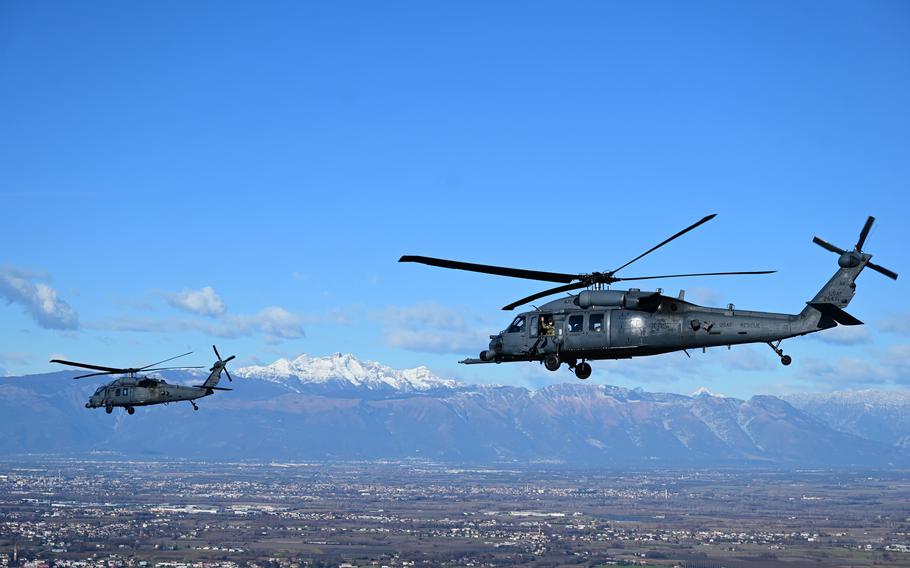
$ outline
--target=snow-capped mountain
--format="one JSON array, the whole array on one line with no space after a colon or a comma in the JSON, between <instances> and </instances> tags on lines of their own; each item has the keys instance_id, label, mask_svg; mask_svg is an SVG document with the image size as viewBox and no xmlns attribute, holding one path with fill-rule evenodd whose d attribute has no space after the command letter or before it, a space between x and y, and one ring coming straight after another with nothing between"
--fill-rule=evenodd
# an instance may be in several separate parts
<instances>
[{"instance_id":1,"label":"snow-capped mountain","mask_svg":"<svg viewBox=\"0 0 910 568\"><path fill-rule=\"evenodd\" d=\"M691 393L690 397L707 396L723 398L726 398L726 396L719 393L715 393L711 391L706 387L702 386L697 389Z\"/></svg>"},{"instance_id":2,"label":"snow-capped mountain","mask_svg":"<svg viewBox=\"0 0 910 568\"><path fill-rule=\"evenodd\" d=\"M233 374L240 377L264 380L284 386L296 392L315 386L321 385L345 388L364 388L372 390L393 390L407 392L425 392L440 389L452 389L461 386L456 381L439 377L423 366L410 369L398 370L373 361L362 361L350 354L337 353L326 357L313 357L302 355L292 360L283 358L264 366L251 366L240 368Z\"/></svg>"},{"instance_id":3,"label":"snow-capped mountain","mask_svg":"<svg viewBox=\"0 0 910 568\"><path fill-rule=\"evenodd\" d=\"M870 439L910 449L910 390L904 389L883 390L865 389L811 394L807 393L790 395L783 397L791 404L833 428Z\"/></svg>"}]
</instances>

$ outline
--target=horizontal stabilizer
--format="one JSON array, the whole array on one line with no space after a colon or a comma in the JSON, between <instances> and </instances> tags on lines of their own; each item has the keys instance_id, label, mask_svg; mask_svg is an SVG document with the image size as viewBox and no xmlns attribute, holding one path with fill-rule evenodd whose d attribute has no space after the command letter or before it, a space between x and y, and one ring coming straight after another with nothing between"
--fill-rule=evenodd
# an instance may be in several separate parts
<instances>
[{"instance_id":1,"label":"horizontal stabilizer","mask_svg":"<svg viewBox=\"0 0 910 568\"><path fill-rule=\"evenodd\" d=\"M219 387L213 386L197 385L193 385L194 387L199 388L203 388L211 390L228 391L234 390L230 388Z\"/></svg>"},{"instance_id":2,"label":"horizontal stabilizer","mask_svg":"<svg viewBox=\"0 0 910 568\"><path fill-rule=\"evenodd\" d=\"M823 321L826 319L835 322L836 324L848 326L863 325L863 322L859 320L834 304L815 302L808 302L809 305L822 313Z\"/></svg>"}]
</instances>

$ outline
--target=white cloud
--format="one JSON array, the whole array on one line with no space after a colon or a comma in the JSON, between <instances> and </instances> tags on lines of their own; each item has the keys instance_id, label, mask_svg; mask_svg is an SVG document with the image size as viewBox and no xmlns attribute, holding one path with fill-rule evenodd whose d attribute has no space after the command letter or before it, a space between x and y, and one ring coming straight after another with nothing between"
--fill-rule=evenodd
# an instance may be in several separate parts
<instances>
[{"instance_id":1,"label":"white cloud","mask_svg":"<svg viewBox=\"0 0 910 568\"><path fill-rule=\"evenodd\" d=\"M227 330L234 329L242 335L254 332L259 332L269 336L285 339L292 339L304 337L303 318L280 307L266 307L255 315L228 315L222 322Z\"/></svg>"},{"instance_id":2,"label":"white cloud","mask_svg":"<svg viewBox=\"0 0 910 568\"><path fill-rule=\"evenodd\" d=\"M303 324L308 323L322 323L328 321L344 324L351 323L344 310L335 310L328 314L308 317L293 313L279 306L268 306L252 314L236 314L228 312L225 302L211 286L206 286L198 290L186 289L178 293L165 291L159 293L169 305L198 317L154 317L130 315L122 315L88 324L91 328L121 331L150 332L194 331L217 337L232 338L261 334L273 340L294 339L304 337Z\"/></svg>"},{"instance_id":3,"label":"white cloud","mask_svg":"<svg viewBox=\"0 0 910 568\"><path fill-rule=\"evenodd\" d=\"M455 309L432 302L401 307L394 306L372 314L372 318L380 323L388 346L422 352L470 354L478 352L487 347L489 343L489 335L494 331L482 317L467 309Z\"/></svg>"},{"instance_id":4,"label":"white cloud","mask_svg":"<svg viewBox=\"0 0 910 568\"><path fill-rule=\"evenodd\" d=\"M423 352L436 353L449 353L468 354L481 351L488 344L483 342L481 334L466 334L455 331L426 330L422 331L392 329L385 332L386 344L391 347Z\"/></svg>"},{"instance_id":5,"label":"white cloud","mask_svg":"<svg viewBox=\"0 0 910 568\"><path fill-rule=\"evenodd\" d=\"M803 361L800 374L804 379L821 383L833 384L842 387L858 388L863 386L887 384L910 384L910 344L897 344L884 349L872 352L866 357L845 357L835 360L824 360L808 358Z\"/></svg>"},{"instance_id":6,"label":"white cloud","mask_svg":"<svg viewBox=\"0 0 910 568\"><path fill-rule=\"evenodd\" d=\"M195 290L185 289L178 293L166 293L165 298L170 305L181 310L200 315L216 318L222 315L226 312L226 305L211 286L206 286L199 290Z\"/></svg>"},{"instance_id":7,"label":"white cloud","mask_svg":"<svg viewBox=\"0 0 910 568\"><path fill-rule=\"evenodd\" d=\"M811 381L836 385L840 387L844 386L879 385L890 381L892 373L867 358L851 357L843 357L833 361L823 360L812 358L806 358L801 364L800 375Z\"/></svg>"},{"instance_id":8,"label":"white cloud","mask_svg":"<svg viewBox=\"0 0 910 568\"><path fill-rule=\"evenodd\" d=\"M854 345L867 343L871 341L871 337L868 329L864 326L837 326L837 327L826 330L810 335L809 337L826 343L837 345Z\"/></svg>"},{"instance_id":9,"label":"white cloud","mask_svg":"<svg viewBox=\"0 0 910 568\"><path fill-rule=\"evenodd\" d=\"M223 338L232 338L261 334L274 341L301 338L305 336L303 325L307 323L329 323L344 324L349 322L347 312L341 309L310 317L293 313L279 306L269 306L251 314L235 314L228 311L224 301L210 285L197 290L185 289L179 293L158 292L169 305L198 317L156 317L129 315L116 316L88 324L95 329L140 332L161 332L192 331ZM148 311L146 306L142 311Z\"/></svg>"},{"instance_id":10,"label":"white cloud","mask_svg":"<svg viewBox=\"0 0 910 568\"><path fill-rule=\"evenodd\" d=\"M9 364L24 365L31 361L32 357L30 353L19 351L8 351L6 352L0 352L0 363Z\"/></svg>"},{"instance_id":11,"label":"white cloud","mask_svg":"<svg viewBox=\"0 0 910 568\"><path fill-rule=\"evenodd\" d=\"M71 330L80 327L77 313L67 302L58 297L58 293L55 289L39 280L48 280L46 275L27 271L11 267L1 267L0 272L0 297L5 299L11 304L19 304L33 318L40 327L51 329Z\"/></svg>"},{"instance_id":12,"label":"white cloud","mask_svg":"<svg viewBox=\"0 0 910 568\"><path fill-rule=\"evenodd\" d=\"M31 353L20 351L7 351L5 352L0 352L0 365L0 377L5 376L11 376L14 371L10 371L10 368L6 365L10 365L14 367L20 367L29 364L33 358Z\"/></svg>"},{"instance_id":13,"label":"white cloud","mask_svg":"<svg viewBox=\"0 0 910 568\"><path fill-rule=\"evenodd\" d=\"M700 352L696 354L690 350L691 356L687 357L683 351L651 356L637 357L630 359L622 359L598 361L597 365L603 367L610 375L619 375L631 381L638 383L670 383L701 374L701 368L707 361Z\"/></svg>"},{"instance_id":14,"label":"white cloud","mask_svg":"<svg viewBox=\"0 0 910 568\"><path fill-rule=\"evenodd\" d=\"M714 352L720 352L721 364L730 369L744 371L768 371L773 369L780 365L779 360L775 354L769 349L760 351L750 346L734 346L731 350L721 349L715 349Z\"/></svg>"},{"instance_id":15,"label":"white cloud","mask_svg":"<svg viewBox=\"0 0 910 568\"><path fill-rule=\"evenodd\" d=\"M903 335L910 335L910 313L897 313L877 322L878 327L883 331Z\"/></svg>"},{"instance_id":16,"label":"white cloud","mask_svg":"<svg viewBox=\"0 0 910 568\"><path fill-rule=\"evenodd\" d=\"M394 306L387 308L378 315L381 321L388 325L414 330L426 327L438 328L459 329L464 329L466 325L464 317L464 311L452 309L433 302L401 307Z\"/></svg>"},{"instance_id":17,"label":"white cloud","mask_svg":"<svg viewBox=\"0 0 910 568\"><path fill-rule=\"evenodd\" d=\"M93 328L118 331L145 332L161 332L194 331L222 338L234 338L259 334L280 339L294 339L304 337L303 318L280 307L268 307L254 314L227 314L217 319L164 318L125 316L114 317L91 324Z\"/></svg>"},{"instance_id":18,"label":"white cloud","mask_svg":"<svg viewBox=\"0 0 910 568\"><path fill-rule=\"evenodd\" d=\"M713 288L701 286L692 286L686 290L686 300L699 305L708 306L721 306L724 296L722 292Z\"/></svg>"}]
</instances>

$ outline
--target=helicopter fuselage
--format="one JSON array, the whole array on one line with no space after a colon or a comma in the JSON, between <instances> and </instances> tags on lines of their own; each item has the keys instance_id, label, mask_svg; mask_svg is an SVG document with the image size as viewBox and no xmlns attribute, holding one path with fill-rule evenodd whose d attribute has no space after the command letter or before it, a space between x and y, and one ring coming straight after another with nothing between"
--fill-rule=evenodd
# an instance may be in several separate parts
<instances>
[{"instance_id":1,"label":"helicopter fuselage","mask_svg":"<svg viewBox=\"0 0 910 568\"><path fill-rule=\"evenodd\" d=\"M145 377L122 377L98 388L86 404L85 408L105 408L122 407L127 408L183 401L190 401L213 394L215 390L207 388L170 384L163 380Z\"/></svg>"},{"instance_id":2,"label":"helicopter fuselage","mask_svg":"<svg viewBox=\"0 0 910 568\"><path fill-rule=\"evenodd\" d=\"M679 299L633 289L629 291L609 291L635 300L636 307L590 305L585 308L578 306L582 294L549 302L536 310L519 314L507 329L491 337L489 349L482 352L479 359L468 359L464 363L476 363L543 360L550 353L573 366L576 360L622 359L692 349L760 342L765 343L809 333L800 315L740 310L730 306L726 309L703 307Z\"/></svg>"}]
</instances>

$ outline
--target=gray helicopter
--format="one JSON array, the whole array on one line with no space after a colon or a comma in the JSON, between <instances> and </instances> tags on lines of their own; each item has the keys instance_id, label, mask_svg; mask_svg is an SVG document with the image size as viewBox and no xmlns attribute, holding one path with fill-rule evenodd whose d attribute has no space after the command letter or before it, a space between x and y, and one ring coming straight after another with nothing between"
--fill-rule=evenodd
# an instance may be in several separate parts
<instances>
[{"instance_id":1,"label":"gray helicopter","mask_svg":"<svg viewBox=\"0 0 910 568\"><path fill-rule=\"evenodd\" d=\"M620 359L661 354L692 349L753 343L767 343L786 366L793 361L780 347L782 340L844 325L862 325L861 321L844 311L855 294L855 278L867 267L895 280L898 274L871 262L872 255L861 250L875 219L869 216L852 251L841 249L817 237L812 242L839 255L839 269L798 315L734 309L733 303L724 308L704 307L685 301L684 290L676 297L663 295L661 290L654 291L605 289L611 284L623 281L702 276L769 274L773 271L724 272L616 278L615 273L716 216L709 215L612 271L581 274L544 272L470 263L420 256L402 256L398 262L413 262L440 267L535 280L563 283L563 285L534 294L503 307L506 311L552 294L589 288L577 294L551 301L532 311L519 314L504 331L491 336L489 347L476 358L464 359L461 364L478 364L520 361L539 361L550 371L557 371L564 362L581 380L590 377L592 370L588 360Z\"/></svg>"},{"instance_id":2,"label":"gray helicopter","mask_svg":"<svg viewBox=\"0 0 910 568\"><path fill-rule=\"evenodd\" d=\"M100 371L72 378L79 379L96 376L116 374L126 375L98 388L85 405L86 408L104 408L108 414L112 413L114 407L124 407L130 416L135 413L135 407L187 401L198 411L195 399L211 395L216 391L229 391L233 389L217 387L222 370L231 382L231 377L225 365L236 357L231 356L223 360L214 344L213 347L217 359L210 369L210 373L204 382L197 386L188 386L169 384L165 380L141 375L143 373L165 370L204 368L199 366L185 367L157 367L163 363L191 354L190 352L139 368L115 368L55 359L50 362Z\"/></svg>"}]
</instances>

